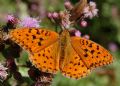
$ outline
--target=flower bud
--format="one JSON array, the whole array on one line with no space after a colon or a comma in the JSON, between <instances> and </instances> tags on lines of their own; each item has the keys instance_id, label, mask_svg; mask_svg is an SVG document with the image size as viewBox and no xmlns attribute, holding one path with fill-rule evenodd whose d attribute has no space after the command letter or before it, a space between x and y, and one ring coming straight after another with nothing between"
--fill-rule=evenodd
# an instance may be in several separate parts
<instances>
[{"instance_id":1,"label":"flower bud","mask_svg":"<svg viewBox=\"0 0 120 86\"><path fill-rule=\"evenodd\" d=\"M87 27L88 23L84 20L83 19L80 23L80 26L83 27Z\"/></svg>"},{"instance_id":2,"label":"flower bud","mask_svg":"<svg viewBox=\"0 0 120 86\"><path fill-rule=\"evenodd\" d=\"M64 4L66 9L71 10L72 10L73 7L72 4L68 1L67 0Z\"/></svg>"},{"instance_id":3,"label":"flower bud","mask_svg":"<svg viewBox=\"0 0 120 86\"><path fill-rule=\"evenodd\" d=\"M52 17L56 19L57 18L59 18L59 14L56 12L55 11L52 15Z\"/></svg>"}]
</instances>

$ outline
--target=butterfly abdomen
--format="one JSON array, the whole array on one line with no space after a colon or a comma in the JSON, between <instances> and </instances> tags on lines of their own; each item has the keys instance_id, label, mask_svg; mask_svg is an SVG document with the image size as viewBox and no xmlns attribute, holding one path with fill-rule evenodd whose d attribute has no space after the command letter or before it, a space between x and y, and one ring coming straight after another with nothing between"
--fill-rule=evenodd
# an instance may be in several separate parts
<instances>
[{"instance_id":1,"label":"butterfly abdomen","mask_svg":"<svg viewBox=\"0 0 120 86\"><path fill-rule=\"evenodd\" d=\"M66 40L64 36L62 39L61 37L60 44L61 48L60 46L61 50L60 48L61 51L60 52L60 64L63 64L64 59L65 55L65 49L66 41L65 43ZM61 70L61 66L59 66L60 68Z\"/></svg>"}]
</instances>

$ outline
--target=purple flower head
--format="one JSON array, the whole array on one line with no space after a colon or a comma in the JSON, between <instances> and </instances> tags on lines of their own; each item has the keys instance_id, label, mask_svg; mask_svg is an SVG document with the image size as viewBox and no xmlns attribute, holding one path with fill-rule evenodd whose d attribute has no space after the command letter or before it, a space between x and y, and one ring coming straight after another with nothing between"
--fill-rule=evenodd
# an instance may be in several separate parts
<instances>
[{"instance_id":1,"label":"purple flower head","mask_svg":"<svg viewBox=\"0 0 120 86\"><path fill-rule=\"evenodd\" d=\"M7 22L16 23L17 23L17 19L12 15L7 15L6 20Z\"/></svg>"},{"instance_id":2,"label":"purple flower head","mask_svg":"<svg viewBox=\"0 0 120 86\"><path fill-rule=\"evenodd\" d=\"M7 20L9 21L13 21L14 20L14 16L12 15L7 15Z\"/></svg>"},{"instance_id":3,"label":"purple flower head","mask_svg":"<svg viewBox=\"0 0 120 86\"><path fill-rule=\"evenodd\" d=\"M8 74L7 74L6 70L8 69L5 67L0 63L0 80L5 80L6 79Z\"/></svg>"},{"instance_id":4,"label":"purple flower head","mask_svg":"<svg viewBox=\"0 0 120 86\"><path fill-rule=\"evenodd\" d=\"M36 27L36 28L40 27L39 24L40 21L36 20L35 18L28 17L24 18L24 19L20 21L20 25L24 27Z\"/></svg>"},{"instance_id":5,"label":"purple flower head","mask_svg":"<svg viewBox=\"0 0 120 86\"><path fill-rule=\"evenodd\" d=\"M108 47L110 51L114 52L117 51L118 48L116 44L112 42L110 43L109 43Z\"/></svg>"}]
</instances>

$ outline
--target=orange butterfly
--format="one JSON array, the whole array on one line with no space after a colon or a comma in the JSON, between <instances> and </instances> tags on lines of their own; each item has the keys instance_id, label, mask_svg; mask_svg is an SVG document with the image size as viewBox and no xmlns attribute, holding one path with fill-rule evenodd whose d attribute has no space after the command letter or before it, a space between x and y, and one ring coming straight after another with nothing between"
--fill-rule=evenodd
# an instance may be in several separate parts
<instances>
[{"instance_id":1,"label":"orange butterfly","mask_svg":"<svg viewBox=\"0 0 120 86\"><path fill-rule=\"evenodd\" d=\"M53 31L46 30L43 28L22 28L20 29L16 29L10 32L10 38L22 47L28 51L30 56L29 57L30 61L41 71L50 73L55 74L60 70L62 74L68 77L78 79L82 77L84 77L89 74L90 70L91 70L97 67L105 65L110 64L113 60L112 56L108 51L98 44L92 41L79 37L74 37L76 36L71 37L67 29L63 30L63 31L60 35L57 33Z\"/></svg>"}]
</instances>

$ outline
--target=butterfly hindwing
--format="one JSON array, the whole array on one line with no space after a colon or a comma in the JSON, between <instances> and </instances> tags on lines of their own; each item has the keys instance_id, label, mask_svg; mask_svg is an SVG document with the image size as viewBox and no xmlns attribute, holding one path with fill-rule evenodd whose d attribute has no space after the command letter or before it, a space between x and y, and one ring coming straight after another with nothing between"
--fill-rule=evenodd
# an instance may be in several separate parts
<instances>
[{"instance_id":1,"label":"butterfly hindwing","mask_svg":"<svg viewBox=\"0 0 120 86\"><path fill-rule=\"evenodd\" d=\"M65 54L62 67L61 68L61 64L60 63L60 68L62 73L64 76L76 79L79 79L88 75L90 71L89 67L88 69L87 67L84 63L81 58L82 57L78 55L76 51L75 51L71 45L70 43L70 45L68 44L67 43L65 50Z\"/></svg>"},{"instance_id":2,"label":"butterfly hindwing","mask_svg":"<svg viewBox=\"0 0 120 86\"><path fill-rule=\"evenodd\" d=\"M82 60L87 66L89 68L94 68L100 66L106 65L111 63L113 60L112 56L108 51L98 44L94 42L83 38L77 37L71 37L71 42L74 49L76 50L77 54L79 54L81 56Z\"/></svg>"},{"instance_id":3,"label":"butterfly hindwing","mask_svg":"<svg viewBox=\"0 0 120 86\"><path fill-rule=\"evenodd\" d=\"M60 50L59 46L59 42L58 41L54 43L42 50L36 53L30 54L30 59L29 57L30 60L33 64L34 65L40 70L44 72L53 73L54 74L59 70L59 48ZM58 52L56 52L57 50Z\"/></svg>"},{"instance_id":4,"label":"butterfly hindwing","mask_svg":"<svg viewBox=\"0 0 120 86\"><path fill-rule=\"evenodd\" d=\"M13 30L10 32L10 36L11 40L15 41L15 42L25 49L31 52L37 52L55 42L58 40L59 34L57 34L57 33L53 31L45 30L42 28L21 28Z\"/></svg>"}]
</instances>

